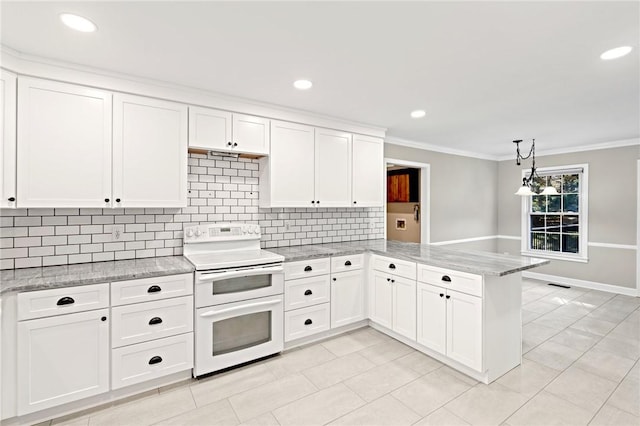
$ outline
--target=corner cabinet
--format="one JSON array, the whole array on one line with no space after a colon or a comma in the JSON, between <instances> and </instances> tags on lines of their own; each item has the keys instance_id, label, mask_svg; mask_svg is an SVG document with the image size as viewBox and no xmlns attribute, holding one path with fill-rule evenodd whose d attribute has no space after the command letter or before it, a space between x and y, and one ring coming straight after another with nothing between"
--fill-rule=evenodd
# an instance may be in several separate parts
<instances>
[{"instance_id":1,"label":"corner cabinet","mask_svg":"<svg viewBox=\"0 0 640 426\"><path fill-rule=\"evenodd\" d=\"M17 196L17 207L110 207L111 192L112 93L86 87L32 78L20 77L18 81Z\"/></svg>"},{"instance_id":2,"label":"corner cabinet","mask_svg":"<svg viewBox=\"0 0 640 426\"><path fill-rule=\"evenodd\" d=\"M0 208L14 208L16 205L16 80L16 75L0 69L0 180Z\"/></svg>"},{"instance_id":3,"label":"corner cabinet","mask_svg":"<svg viewBox=\"0 0 640 426\"><path fill-rule=\"evenodd\" d=\"M260 175L260 207L378 207L383 205L383 143L381 139L357 135L345 132L278 121L271 121L271 145L269 157L261 158Z\"/></svg>"},{"instance_id":4,"label":"corner cabinet","mask_svg":"<svg viewBox=\"0 0 640 426\"><path fill-rule=\"evenodd\" d=\"M268 155L270 136L269 132L270 120L260 117L234 113L210 108L194 107L189 107L189 148L202 149L206 150L249 154L262 155Z\"/></svg>"},{"instance_id":5,"label":"corner cabinet","mask_svg":"<svg viewBox=\"0 0 640 426\"><path fill-rule=\"evenodd\" d=\"M182 207L187 205L187 107L181 104L142 97L117 94L114 96L113 145L113 190L115 207Z\"/></svg>"}]
</instances>

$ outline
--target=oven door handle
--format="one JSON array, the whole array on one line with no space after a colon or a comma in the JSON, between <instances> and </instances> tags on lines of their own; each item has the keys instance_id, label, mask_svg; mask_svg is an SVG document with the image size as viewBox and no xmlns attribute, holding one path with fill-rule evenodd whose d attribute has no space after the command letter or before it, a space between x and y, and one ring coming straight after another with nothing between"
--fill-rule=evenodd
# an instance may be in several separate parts
<instances>
[{"instance_id":1,"label":"oven door handle","mask_svg":"<svg viewBox=\"0 0 640 426\"><path fill-rule=\"evenodd\" d=\"M218 310L211 310L201 314L199 314L199 317L206 318L242 310L250 309L263 306L275 305L282 302L279 298L279 300L268 301L264 302L258 302L250 304L238 306L230 308Z\"/></svg>"},{"instance_id":2,"label":"oven door handle","mask_svg":"<svg viewBox=\"0 0 640 426\"><path fill-rule=\"evenodd\" d=\"M216 281L236 277L241 277L259 275L264 275L283 272L283 266L278 266L276 267L272 267L252 269L247 269L224 272L219 272L201 273L198 277L198 281L199 283Z\"/></svg>"}]
</instances>

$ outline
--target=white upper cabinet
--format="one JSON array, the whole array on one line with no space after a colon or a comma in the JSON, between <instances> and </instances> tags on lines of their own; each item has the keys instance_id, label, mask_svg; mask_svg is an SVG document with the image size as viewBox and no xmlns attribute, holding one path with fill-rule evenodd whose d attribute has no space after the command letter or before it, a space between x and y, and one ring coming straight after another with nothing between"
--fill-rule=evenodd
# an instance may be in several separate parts
<instances>
[{"instance_id":1,"label":"white upper cabinet","mask_svg":"<svg viewBox=\"0 0 640 426\"><path fill-rule=\"evenodd\" d=\"M315 128L315 201L316 207L347 207L351 205L351 134L332 130Z\"/></svg>"},{"instance_id":2,"label":"white upper cabinet","mask_svg":"<svg viewBox=\"0 0 640 426\"><path fill-rule=\"evenodd\" d=\"M116 94L114 98L113 180L114 186L114 207L184 207L187 203L187 107L182 104L129 95Z\"/></svg>"},{"instance_id":3,"label":"white upper cabinet","mask_svg":"<svg viewBox=\"0 0 640 426\"><path fill-rule=\"evenodd\" d=\"M384 199L384 188L383 139L360 135L354 135L352 145L352 201L354 207L379 207L383 205Z\"/></svg>"},{"instance_id":4,"label":"white upper cabinet","mask_svg":"<svg viewBox=\"0 0 640 426\"><path fill-rule=\"evenodd\" d=\"M270 120L264 118L239 114L233 114L233 152L269 155L269 140Z\"/></svg>"},{"instance_id":5,"label":"white upper cabinet","mask_svg":"<svg viewBox=\"0 0 640 426\"><path fill-rule=\"evenodd\" d=\"M245 153L250 154L267 155L269 151L269 128L270 120L264 118L228 112L209 108L189 107L189 147L217 151Z\"/></svg>"},{"instance_id":6,"label":"white upper cabinet","mask_svg":"<svg viewBox=\"0 0 640 426\"><path fill-rule=\"evenodd\" d=\"M16 79L16 75L0 69L0 177L1 181L0 186L0 208L11 208L16 206Z\"/></svg>"},{"instance_id":7,"label":"white upper cabinet","mask_svg":"<svg viewBox=\"0 0 640 426\"><path fill-rule=\"evenodd\" d=\"M349 207L371 207L383 205L383 139L357 135L345 132L271 120L270 156L261 160L260 171L260 207L318 207L322 208Z\"/></svg>"},{"instance_id":8,"label":"white upper cabinet","mask_svg":"<svg viewBox=\"0 0 640 426\"><path fill-rule=\"evenodd\" d=\"M20 77L18 81L18 106L17 203L19 207L110 207L111 189L111 150L112 94L107 92L85 87L25 77Z\"/></svg>"},{"instance_id":9,"label":"white upper cabinet","mask_svg":"<svg viewBox=\"0 0 640 426\"><path fill-rule=\"evenodd\" d=\"M189 109L189 140L188 144L190 148L197 148L209 150L229 150L232 145L232 113L215 109L195 107L191 106Z\"/></svg>"},{"instance_id":10,"label":"white upper cabinet","mask_svg":"<svg viewBox=\"0 0 640 426\"><path fill-rule=\"evenodd\" d=\"M314 190L314 131L313 127L278 121L271 121L271 148L269 157L262 158L260 162L260 207L310 207L315 205Z\"/></svg>"}]
</instances>

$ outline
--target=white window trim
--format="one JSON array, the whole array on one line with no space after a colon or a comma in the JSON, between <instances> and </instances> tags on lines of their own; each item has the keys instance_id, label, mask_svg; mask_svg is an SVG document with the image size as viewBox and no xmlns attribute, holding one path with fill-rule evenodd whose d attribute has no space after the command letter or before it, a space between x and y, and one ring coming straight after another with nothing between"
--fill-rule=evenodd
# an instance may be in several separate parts
<instances>
[{"instance_id":1,"label":"white window trim","mask_svg":"<svg viewBox=\"0 0 640 426\"><path fill-rule=\"evenodd\" d=\"M530 250L529 218L529 211L531 200L531 196L522 197L521 204L521 254L527 256L586 263L588 259L588 193L589 171L588 164L575 164L540 168L536 170L541 173L558 172L563 172L564 170L582 168L582 178L580 184L579 209L580 227L580 247L579 254L575 254L565 253L561 254L553 252ZM530 171L531 170L522 170L522 178L526 177Z\"/></svg>"}]
</instances>

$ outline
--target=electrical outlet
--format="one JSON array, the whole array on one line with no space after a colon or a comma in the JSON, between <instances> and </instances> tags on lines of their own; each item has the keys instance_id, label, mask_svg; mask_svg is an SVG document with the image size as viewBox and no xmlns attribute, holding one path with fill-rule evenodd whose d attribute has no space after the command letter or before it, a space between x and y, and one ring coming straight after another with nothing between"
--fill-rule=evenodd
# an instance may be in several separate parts
<instances>
[{"instance_id":1,"label":"electrical outlet","mask_svg":"<svg viewBox=\"0 0 640 426\"><path fill-rule=\"evenodd\" d=\"M121 239L124 232L124 225L113 225L112 228L112 241L116 241Z\"/></svg>"},{"instance_id":2,"label":"electrical outlet","mask_svg":"<svg viewBox=\"0 0 640 426\"><path fill-rule=\"evenodd\" d=\"M284 225L285 229L285 231L289 231L291 227L290 223L289 221L285 221Z\"/></svg>"}]
</instances>

